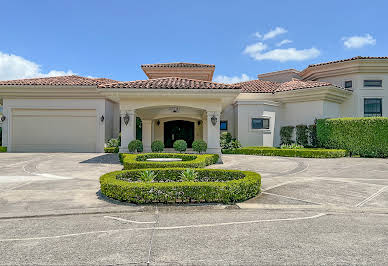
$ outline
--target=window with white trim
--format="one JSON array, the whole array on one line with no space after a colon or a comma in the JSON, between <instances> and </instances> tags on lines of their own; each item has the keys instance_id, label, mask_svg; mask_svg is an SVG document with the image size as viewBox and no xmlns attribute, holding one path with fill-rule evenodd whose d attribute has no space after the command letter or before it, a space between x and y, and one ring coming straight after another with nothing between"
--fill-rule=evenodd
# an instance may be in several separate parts
<instances>
[{"instance_id":1,"label":"window with white trim","mask_svg":"<svg viewBox=\"0 0 388 266\"><path fill-rule=\"evenodd\" d=\"M364 80L364 87L382 87L382 80Z\"/></svg>"},{"instance_id":2,"label":"window with white trim","mask_svg":"<svg viewBox=\"0 0 388 266\"><path fill-rule=\"evenodd\" d=\"M367 117L371 117L382 116L382 99L380 98L365 98L364 101L364 116Z\"/></svg>"},{"instance_id":3,"label":"window with white trim","mask_svg":"<svg viewBox=\"0 0 388 266\"><path fill-rule=\"evenodd\" d=\"M251 121L251 128L254 129L269 129L269 119L267 118L252 118Z\"/></svg>"}]
</instances>

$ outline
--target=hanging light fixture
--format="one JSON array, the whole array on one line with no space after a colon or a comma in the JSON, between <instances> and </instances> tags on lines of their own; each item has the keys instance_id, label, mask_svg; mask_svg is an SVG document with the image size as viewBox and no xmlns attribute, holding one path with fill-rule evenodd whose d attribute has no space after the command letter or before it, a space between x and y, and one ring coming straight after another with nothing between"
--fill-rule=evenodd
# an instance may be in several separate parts
<instances>
[{"instance_id":1,"label":"hanging light fixture","mask_svg":"<svg viewBox=\"0 0 388 266\"><path fill-rule=\"evenodd\" d=\"M124 120L125 125L129 125L128 124L130 120L130 117L128 113L127 112L123 118L123 122Z\"/></svg>"},{"instance_id":2,"label":"hanging light fixture","mask_svg":"<svg viewBox=\"0 0 388 266\"><path fill-rule=\"evenodd\" d=\"M157 120L157 126L160 126L160 122L161 124L160 120Z\"/></svg>"},{"instance_id":3,"label":"hanging light fixture","mask_svg":"<svg viewBox=\"0 0 388 266\"><path fill-rule=\"evenodd\" d=\"M6 116L2 115L1 117L1 121L4 122L6 120Z\"/></svg>"},{"instance_id":4,"label":"hanging light fixture","mask_svg":"<svg viewBox=\"0 0 388 266\"><path fill-rule=\"evenodd\" d=\"M211 123L212 121L213 126L216 126L217 122L217 118L214 114L211 118Z\"/></svg>"},{"instance_id":5,"label":"hanging light fixture","mask_svg":"<svg viewBox=\"0 0 388 266\"><path fill-rule=\"evenodd\" d=\"M100 121L103 122L104 122L104 118L105 119L103 114L100 118Z\"/></svg>"}]
</instances>

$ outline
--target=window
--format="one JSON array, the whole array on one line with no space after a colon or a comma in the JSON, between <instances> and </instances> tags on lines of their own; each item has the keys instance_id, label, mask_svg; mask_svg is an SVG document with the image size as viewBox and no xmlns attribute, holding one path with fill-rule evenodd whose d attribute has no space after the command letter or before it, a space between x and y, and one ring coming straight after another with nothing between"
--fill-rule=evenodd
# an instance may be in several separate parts
<instances>
[{"instance_id":1,"label":"window","mask_svg":"<svg viewBox=\"0 0 388 266\"><path fill-rule=\"evenodd\" d=\"M364 87L382 87L382 80L364 80Z\"/></svg>"},{"instance_id":2,"label":"window","mask_svg":"<svg viewBox=\"0 0 388 266\"><path fill-rule=\"evenodd\" d=\"M228 128L228 121L220 121L220 130L227 130Z\"/></svg>"},{"instance_id":3,"label":"window","mask_svg":"<svg viewBox=\"0 0 388 266\"><path fill-rule=\"evenodd\" d=\"M382 99L376 98L370 98L368 99L364 99L364 116L367 117L382 116Z\"/></svg>"},{"instance_id":4,"label":"window","mask_svg":"<svg viewBox=\"0 0 388 266\"><path fill-rule=\"evenodd\" d=\"M352 88L352 81L345 81L344 83L344 87L347 88Z\"/></svg>"},{"instance_id":5,"label":"window","mask_svg":"<svg viewBox=\"0 0 388 266\"><path fill-rule=\"evenodd\" d=\"M252 130L253 129L269 129L269 119L261 118L252 118L251 123Z\"/></svg>"}]
</instances>

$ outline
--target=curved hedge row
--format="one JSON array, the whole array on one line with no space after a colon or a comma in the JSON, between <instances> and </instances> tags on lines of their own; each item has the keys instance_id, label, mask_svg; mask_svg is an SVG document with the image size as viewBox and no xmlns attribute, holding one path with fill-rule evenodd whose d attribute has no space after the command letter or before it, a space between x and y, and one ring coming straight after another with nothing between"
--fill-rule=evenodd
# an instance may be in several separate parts
<instances>
[{"instance_id":1,"label":"curved hedge row","mask_svg":"<svg viewBox=\"0 0 388 266\"><path fill-rule=\"evenodd\" d=\"M345 157L347 153L346 150L332 149L282 149L271 147L243 147L245 148L240 148L232 150L223 150L222 152L225 154L240 154L251 155L272 156L294 157L313 158L334 158Z\"/></svg>"},{"instance_id":2,"label":"curved hedge row","mask_svg":"<svg viewBox=\"0 0 388 266\"><path fill-rule=\"evenodd\" d=\"M218 154L209 154L199 155L189 154L167 153L146 153L142 154L122 154L121 159L126 170L134 169L157 168L173 168L177 167L192 168L203 168L209 165L217 163L219 158ZM183 161L171 162L157 162L145 161L150 158L181 158Z\"/></svg>"},{"instance_id":3,"label":"curved hedge row","mask_svg":"<svg viewBox=\"0 0 388 266\"><path fill-rule=\"evenodd\" d=\"M388 157L388 117L370 117L368 118L347 118L325 119L321 119L317 121L317 137L320 145L327 148L347 149L351 154L366 157Z\"/></svg>"},{"instance_id":4,"label":"curved hedge row","mask_svg":"<svg viewBox=\"0 0 388 266\"><path fill-rule=\"evenodd\" d=\"M211 202L232 203L246 200L255 196L260 192L261 178L259 174L247 171L208 169L196 169L199 180L194 182L183 182L178 179L180 175L186 168L156 168L151 170L157 174L156 180L161 182L136 182L140 173L145 170L127 170L108 173L100 177L101 191L104 195L121 201L125 201L135 203L154 203L159 202L163 203L174 202Z\"/></svg>"}]
</instances>

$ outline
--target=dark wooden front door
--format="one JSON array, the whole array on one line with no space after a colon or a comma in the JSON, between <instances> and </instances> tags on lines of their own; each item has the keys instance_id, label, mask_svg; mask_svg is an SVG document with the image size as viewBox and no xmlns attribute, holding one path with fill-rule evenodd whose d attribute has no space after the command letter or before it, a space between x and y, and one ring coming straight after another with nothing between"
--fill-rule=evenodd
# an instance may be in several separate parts
<instances>
[{"instance_id":1,"label":"dark wooden front door","mask_svg":"<svg viewBox=\"0 0 388 266\"><path fill-rule=\"evenodd\" d=\"M187 143L189 148L191 148L194 140L194 122L187 121L181 120L172 120L174 121L169 121L164 123L164 143L166 148L171 148L173 147L173 143L177 140L185 140Z\"/></svg>"}]
</instances>

